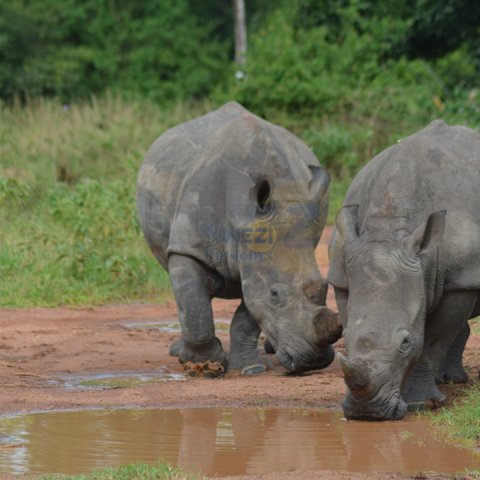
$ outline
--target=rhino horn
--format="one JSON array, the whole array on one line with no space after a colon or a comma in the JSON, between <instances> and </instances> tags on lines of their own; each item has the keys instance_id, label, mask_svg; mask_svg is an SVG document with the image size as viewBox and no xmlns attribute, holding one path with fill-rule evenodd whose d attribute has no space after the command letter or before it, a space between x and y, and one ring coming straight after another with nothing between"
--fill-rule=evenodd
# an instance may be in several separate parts
<instances>
[{"instance_id":1,"label":"rhino horn","mask_svg":"<svg viewBox=\"0 0 480 480\"><path fill-rule=\"evenodd\" d=\"M320 342L324 342L330 344L335 343L342 335L343 327L338 313L333 311L324 305L319 310L314 319L315 329Z\"/></svg>"},{"instance_id":2,"label":"rhino horn","mask_svg":"<svg viewBox=\"0 0 480 480\"><path fill-rule=\"evenodd\" d=\"M343 354L337 353L341 368L344 374L345 382L351 393L354 397L361 398L369 398L372 394L372 386L369 378L370 368L368 362L364 361L359 363L355 363L349 360Z\"/></svg>"},{"instance_id":3,"label":"rhino horn","mask_svg":"<svg viewBox=\"0 0 480 480\"><path fill-rule=\"evenodd\" d=\"M307 299L314 304L320 306L325 306L328 289L328 284L324 279L319 279L304 284L302 289Z\"/></svg>"},{"instance_id":4,"label":"rhino horn","mask_svg":"<svg viewBox=\"0 0 480 480\"><path fill-rule=\"evenodd\" d=\"M352 362L349 361L342 353L338 352L337 351L337 355L339 360L340 366L345 377L351 377L355 376L355 367Z\"/></svg>"}]
</instances>

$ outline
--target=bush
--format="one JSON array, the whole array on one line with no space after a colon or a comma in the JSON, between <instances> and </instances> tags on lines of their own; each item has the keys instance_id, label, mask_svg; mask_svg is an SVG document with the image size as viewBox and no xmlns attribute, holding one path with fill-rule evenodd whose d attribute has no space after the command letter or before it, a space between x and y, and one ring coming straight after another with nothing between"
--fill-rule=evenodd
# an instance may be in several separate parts
<instances>
[{"instance_id":1,"label":"bush","mask_svg":"<svg viewBox=\"0 0 480 480\"><path fill-rule=\"evenodd\" d=\"M221 10L212 4L209 9L217 18L199 14L193 0L147 0L140 2L133 0L46 0L42 2L31 2L27 0L0 0L0 97L6 99L45 96L56 96L68 101L111 89L141 96L161 102L206 96L222 77L229 49L229 43L220 38L217 29Z\"/></svg>"},{"instance_id":2,"label":"bush","mask_svg":"<svg viewBox=\"0 0 480 480\"><path fill-rule=\"evenodd\" d=\"M0 306L15 306L99 303L112 300L153 299L169 288L168 276L149 252L136 221L135 200L136 175L146 149L163 130L196 114L196 109L173 108L167 115L161 109L138 102L128 103L109 96L65 109L57 102L39 102L24 108L4 109L0 118L0 241Z\"/></svg>"}]
</instances>

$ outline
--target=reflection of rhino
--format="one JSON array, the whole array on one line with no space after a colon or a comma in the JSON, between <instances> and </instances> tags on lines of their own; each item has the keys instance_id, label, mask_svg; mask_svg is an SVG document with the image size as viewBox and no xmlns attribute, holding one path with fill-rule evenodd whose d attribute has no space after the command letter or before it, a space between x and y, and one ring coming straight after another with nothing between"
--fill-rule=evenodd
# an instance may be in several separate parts
<instances>
[{"instance_id":1,"label":"reflection of rhino","mask_svg":"<svg viewBox=\"0 0 480 480\"><path fill-rule=\"evenodd\" d=\"M398 419L404 416L408 404L440 404L445 398L435 386L435 380L465 381L467 377L462 367L462 353L469 334L468 319L480 314L480 135L465 127L450 127L441 121L436 121L421 131L403 140L374 158L355 178L347 193L343 208L337 216L337 227L330 244L330 263L329 280L334 285L337 302L344 325L344 336L348 354L341 362L349 392L343 404L346 416L356 418Z\"/></svg>"},{"instance_id":2,"label":"reflection of rhino","mask_svg":"<svg viewBox=\"0 0 480 480\"><path fill-rule=\"evenodd\" d=\"M167 131L152 145L139 173L137 199L140 224L150 248L158 260L169 272L178 307L183 339L172 347L182 362L211 360L227 363L219 340L215 336L211 305L212 297L243 299L232 320L229 369L244 369L261 363L256 348L261 327L277 351L277 357L287 369L294 371L325 367L334 359L331 344L337 339L339 331L337 317L325 305L327 284L321 277L315 262L314 249L321 235L327 214L329 177L310 150L294 135L255 116L236 103L229 103L218 110Z\"/></svg>"}]
</instances>

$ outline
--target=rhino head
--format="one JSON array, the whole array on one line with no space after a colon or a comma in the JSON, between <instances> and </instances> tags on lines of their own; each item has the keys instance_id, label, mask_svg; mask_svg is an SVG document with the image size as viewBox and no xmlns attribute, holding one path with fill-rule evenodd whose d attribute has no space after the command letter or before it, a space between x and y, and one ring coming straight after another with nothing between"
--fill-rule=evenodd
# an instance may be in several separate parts
<instances>
[{"instance_id":1,"label":"rhino head","mask_svg":"<svg viewBox=\"0 0 480 480\"><path fill-rule=\"evenodd\" d=\"M342 335L338 315L326 307L327 283L321 276L315 260L315 250L325 223L328 206L328 194L329 176L316 160L310 166L302 165L302 175L284 175L279 167L281 153L270 146L270 154L263 154L269 168L263 169L254 168L243 177L248 198L243 204L246 208L238 215L240 201L231 194L229 198L234 224L231 228L235 231L235 252L245 305L255 318L275 349L277 357L286 369L293 372L324 368L334 360L334 352L331 345ZM235 177L233 191L243 182Z\"/></svg>"},{"instance_id":2,"label":"rhino head","mask_svg":"<svg viewBox=\"0 0 480 480\"><path fill-rule=\"evenodd\" d=\"M339 213L336 221L337 233L343 240L343 252L345 280L344 285L334 284L340 310L344 309L347 315L342 315L344 326L343 334L347 352L347 358L339 354L340 363L348 390L342 405L347 418L387 420L403 419L408 407L402 397L402 388L409 373L420 356L423 346L427 300L431 293L431 270L436 261L437 247L443 235L445 220L445 211L433 213L426 221L413 229L389 229L387 224L396 224L396 219L383 219L384 231L366 229L362 235L358 234L357 205L344 207Z\"/></svg>"}]
</instances>

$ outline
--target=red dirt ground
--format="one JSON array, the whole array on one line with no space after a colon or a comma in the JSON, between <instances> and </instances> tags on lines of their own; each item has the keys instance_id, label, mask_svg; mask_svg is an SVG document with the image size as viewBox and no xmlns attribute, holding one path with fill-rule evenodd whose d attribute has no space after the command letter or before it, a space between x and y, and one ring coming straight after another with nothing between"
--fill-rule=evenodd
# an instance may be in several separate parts
<instances>
[{"instance_id":1,"label":"red dirt ground","mask_svg":"<svg viewBox=\"0 0 480 480\"><path fill-rule=\"evenodd\" d=\"M168 347L179 335L151 330L133 330L125 327L126 322L146 322L176 317L176 306L172 300L160 305L149 304L115 305L88 308L24 309L0 309L0 413L85 407L160 406L217 406L221 405L298 406L338 407L345 390L338 363L334 363L323 371L303 376L284 376L282 367L273 360L273 368L263 375L247 378L234 374L229 374L220 379L189 378L185 381L148 384L136 387L107 390L67 390L50 382L64 374L85 374L120 371L149 371L164 367L167 371L181 373L182 369L177 360L168 356ZM248 478L331 478L335 479L392 478L412 478L399 475L376 477L371 475L345 474L330 472L312 472L299 474L290 473L280 476L257 476ZM465 363L471 370L472 377L477 377L480 360L480 336L472 334L465 355ZM215 300L214 313L217 318L231 318L238 301ZM328 228L317 250L317 262L326 276ZM221 331L218 335L228 350L228 334ZM447 393L452 397L461 387L449 387ZM327 302L334 308L334 302L331 291ZM337 352L343 350L341 341L336 347Z\"/></svg>"}]
</instances>

